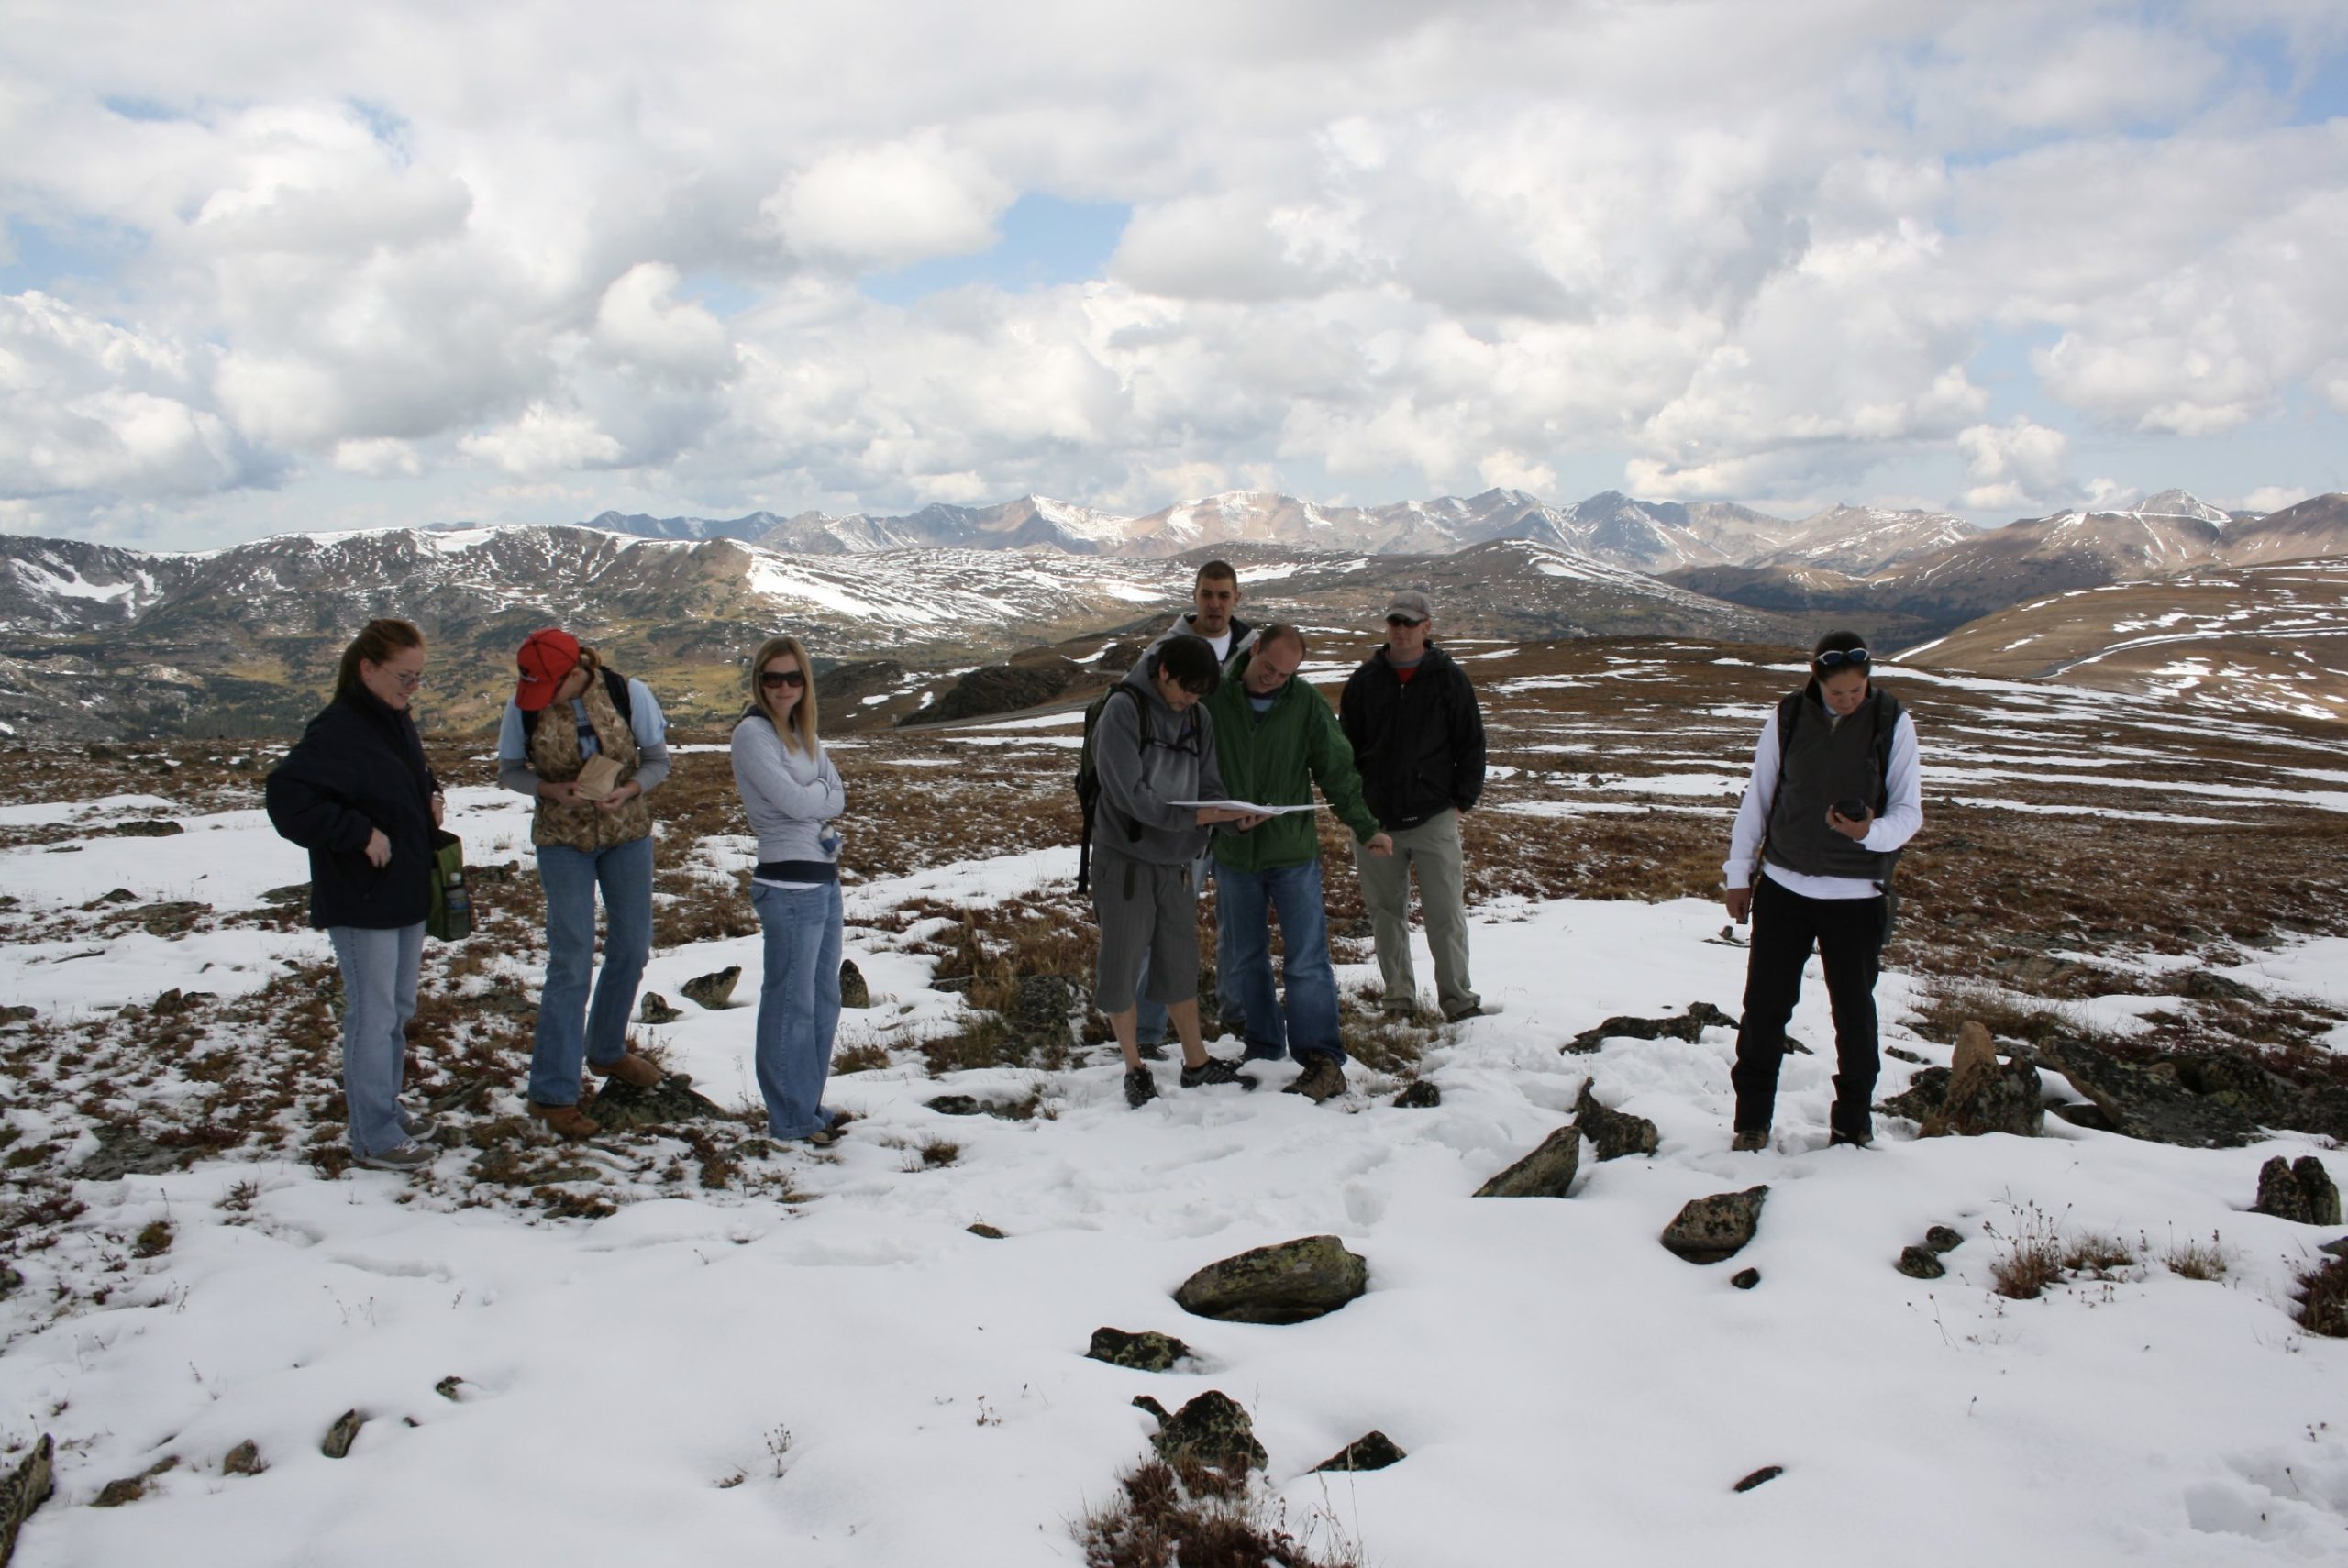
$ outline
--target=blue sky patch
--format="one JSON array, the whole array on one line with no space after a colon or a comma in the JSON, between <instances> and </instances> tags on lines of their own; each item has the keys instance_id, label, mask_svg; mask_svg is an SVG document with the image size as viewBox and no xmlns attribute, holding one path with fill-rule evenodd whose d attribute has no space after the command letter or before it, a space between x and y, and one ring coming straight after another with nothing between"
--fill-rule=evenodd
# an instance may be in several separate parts
<instances>
[{"instance_id":1,"label":"blue sky patch","mask_svg":"<svg viewBox=\"0 0 2348 1568\"><path fill-rule=\"evenodd\" d=\"M980 282L1016 293L1102 277L1132 215L1127 204L1079 202L1031 193L1019 198L999 221L1000 240L990 249L970 255L933 259L863 279L863 293L885 303L904 305L936 293Z\"/></svg>"}]
</instances>

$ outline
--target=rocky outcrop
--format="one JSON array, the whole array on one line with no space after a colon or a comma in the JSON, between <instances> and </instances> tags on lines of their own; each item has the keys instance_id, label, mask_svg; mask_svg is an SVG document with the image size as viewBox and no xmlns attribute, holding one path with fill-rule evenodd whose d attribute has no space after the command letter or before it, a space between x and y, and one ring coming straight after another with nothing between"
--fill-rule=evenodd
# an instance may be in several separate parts
<instances>
[{"instance_id":1,"label":"rocky outcrop","mask_svg":"<svg viewBox=\"0 0 2348 1568\"><path fill-rule=\"evenodd\" d=\"M1575 1110L1577 1126L1592 1145L1600 1162L1633 1155L1653 1155L1658 1148L1658 1132L1653 1121L1605 1107L1596 1099L1590 1083L1585 1082L1579 1092Z\"/></svg>"},{"instance_id":2,"label":"rocky outcrop","mask_svg":"<svg viewBox=\"0 0 2348 1568\"><path fill-rule=\"evenodd\" d=\"M1136 1399L1134 1403L1160 1416L1160 1429L1149 1440L1163 1458L1178 1466L1187 1463L1207 1466L1235 1477L1268 1465L1268 1456L1252 1431L1252 1420L1243 1407L1219 1391L1211 1390L1196 1397L1169 1417L1155 1400Z\"/></svg>"},{"instance_id":3,"label":"rocky outcrop","mask_svg":"<svg viewBox=\"0 0 2348 1568\"><path fill-rule=\"evenodd\" d=\"M4 1568L13 1554L20 1529L28 1518L53 1492L53 1440L44 1433L8 1475L0 1479L0 1568Z\"/></svg>"},{"instance_id":4,"label":"rocky outcrop","mask_svg":"<svg viewBox=\"0 0 2348 1568\"><path fill-rule=\"evenodd\" d=\"M1191 1275L1174 1295L1179 1305L1195 1315L1227 1321L1290 1325L1334 1312L1367 1291L1367 1260L1346 1249L1335 1236L1320 1235L1255 1249L1208 1265Z\"/></svg>"},{"instance_id":5,"label":"rocky outcrop","mask_svg":"<svg viewBox=\"0 0 2348 1568\"><path fill-rule=\"evenodd\" d=\"M1735 1254L1753 1239L1768 1187L1765 1184L1739 1192L1719 1194L1689 1201L1665 1229L1660 1241L1667 1249L1689 1262L1704 1264L1721 1262Z\"/></svg>"},{"instance_id":6,"label":"rocky outcrop","mask_svg":"<svg viewBox=\"0 0 2348 1568\"><path fill-rule=\"evenodd\" d=\"M2063 1038L2043 1053L2043 1058L2108 1117L2116 1130L2127 1136L2191 1147L2238 1147L2254 1141L2261 1135L2260 1100L2271 1101L2271 1093L2243 1093L2241 1084L2227 1086L2204 1076L2200 1079L2212 1092L2196 1092L2174 1062L2142 1063L2125 1060L2077 1040Z\"/></svg>"},{"instance_id":7,"label":"rocky outcrop","mask_svg":"<svg viewBox=\"0 0 2348 1568\"><path fill-rule=\"evenodd\" d=\"M1580 1033L1560 1049L1564 1053L1587 1053L1596 1051L1609 1037L1650 1040L1668 1038L1689 1043L1696 1042L1705 1027L1736 1028L1738 1021L1710 1003L1692 1002L1682 1015L1664 1018L1612 1017Z\"/></svg>"},{"instance_id":8,"label":"rocky outcrop","mask_svg":"<svg viewBox=\"0 0 2348 1568\"><path fill-rule=\"evenodd\" d=\"M972 719L1032 708L1057 700L1087 673L1085 668L1061 656L1046 652L1041 657L1023 658L1011 664L983 667L965 674L935 701L901 722L907 726Z\"/></svg>"},{"instance_id":9,"label":"rocky outcrop","mask_svg":"<svg viewBox=\"0 0 2348 1568\"><path fill-rule=\"evenodd\" d=\"M1578 1170L1581 1135L1577 1126L1569 1125L1553 1132L1534 1149L1478 1187L1475 1198L1566 1198Z\"/></svg>"},{"instance_id":10,"label":"rocky outcrop","mask_svg":"<svg viewBox=\"0 0 2348 1568\"><path fill-rule=\"evenodd\" d=\"M1159 1373L1172 1370L1176 1364L1193 1355L1190 1347L1179 1338L1154 1331L1129 1332L1107 1326L1094 1330L1086 1355L1091 1359L1138 1371Z\"/></svg>"},{"instance_id":11,"label":"rocky outcrop","mask_svg":"<svg viewBox=\"0 0 2348 1568\"><path fill-rule=\"evenodd\" d=\"M1979 1022L1966 1021L1960 1030L1951 1066L1942 1087L1940 1106L1919 1118L1922 1136L1976 1136L1992 1132L2035 1137L2043 1132L2044 1111L2041 1083L2035 1067L2021 1059L2000 1061L1988 1030Z\"/></svg>"},{"instance_id":12,"label":"rocky outcrop","mask_svg":"<svg viewBox=\"0 0 2348 1568\"><path fill-rule=\"evenodd\" d=\"M741 973L740 966L730 966L723 970L692 978L682 983L680 988L681 994L705 1009L714 1010L726 1008Z\"/></svg>"},{"instance_id":13,"label":"rocky outcrop","mask_svg":"<svg viewBox=\"0 0 2348 1568\"><path fill-rule=\"evenodd\" d=\"M2287 1163L2280 1156L2270 1158L2260 1169L2254 1212L2306 1224L2335 1228L2342 1223L2341 1193L2320 1160L2310 1154Z\"/></svg>"},{"instance_id":14,"label":"rocky outcrop","mask_svg":"<svg viewBox=\"0 0 2348 1568\"><path fill-rule=\"evenodd\" d=\"M166 1147L126 1128L109 1124L94 1129L100 1147L75 1167L72 1175L78 1180L99 1181L118 1180L128 1175L157 1175L188 1166L203 1151L196 1147Z\"/></svg>"},{"instance_id":15,"label":"rocky outcrop","mask_svg":"<svg viewBox=\"0 0 2348 1568\"><path fill-rule=\"evenodd\" d=\"M1379 1471L1403 1460L1408 1454L1380 1430L1373 1430L1348 1444L1337 1453L1312 1468L1314 1473Z\"/></svg>"}]
</instances>

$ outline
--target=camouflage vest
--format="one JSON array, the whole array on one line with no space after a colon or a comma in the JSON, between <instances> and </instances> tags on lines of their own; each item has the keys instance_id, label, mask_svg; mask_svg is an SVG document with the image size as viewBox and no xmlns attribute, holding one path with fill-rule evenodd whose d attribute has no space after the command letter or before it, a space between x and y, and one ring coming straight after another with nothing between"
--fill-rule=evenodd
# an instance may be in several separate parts
<instances>
[{"instance_id":1,"label":"camouflage vest","mask_svg":"<svg viewBox=\"0 0 2348 1568\"><path fill-rule=\"evenodd\" d=\"M534 817L532 841L535 845L559 845L591 853L649 835L652 821L647 800L640 794L612 812L583 801L567 805L539 797ZM585 762L568 702L553 703L530 735L527 757L541 780L575 780ZM619 717L602 679L590 679L581 699L601 753L620 766L620 783L633 779L641 756L632 727Z\"/></svg>"}]
</instances>

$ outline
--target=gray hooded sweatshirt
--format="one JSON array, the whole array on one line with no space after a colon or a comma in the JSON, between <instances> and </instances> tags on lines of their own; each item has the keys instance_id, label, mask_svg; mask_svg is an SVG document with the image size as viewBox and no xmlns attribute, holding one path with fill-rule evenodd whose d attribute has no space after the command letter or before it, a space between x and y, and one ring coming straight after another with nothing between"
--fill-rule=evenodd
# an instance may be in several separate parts
<instances>
[{"instance_id":1,"label":"gray hooded sweatshirt","mask_svg":"<svg viewBox=\"0 0 2348 1568\"><path fill-rule=\"evenodd\" d=\"M1145 656L1125 677L1124 684L1136 690L1138 701L1114 695L1102 710L1093 737L1094 766L1102 787L1094 836L1094 850L1155 865L1188 867L1205 850L1213 829L1196 826L1197 808L1170 804L1175 801L1221 800L1224 789L1217 765L1212 723L1202 701L1178 714L1158 695L1151 672L1155 658Z\"/></svg>"}]
</instances>

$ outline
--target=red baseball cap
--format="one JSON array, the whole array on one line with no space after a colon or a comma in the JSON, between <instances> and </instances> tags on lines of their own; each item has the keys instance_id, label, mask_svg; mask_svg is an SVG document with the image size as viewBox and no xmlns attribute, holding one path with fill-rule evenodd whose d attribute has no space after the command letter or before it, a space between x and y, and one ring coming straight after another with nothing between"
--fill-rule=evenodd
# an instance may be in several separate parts
<instances>
[{"instance_id":1,"label":"red baseball cap","mask_svg":"<svg viewBox=\"0 0 2348 1568\"><path fill-rule=\"evenodd\" d=\"M545 628L531 634L519 649L517 664L521 673L515 698L517 708L527 712L542 710L550 703L559 684L578 663L581 646L574 636L558 628Z\"/></svg>"}]
</instances>

